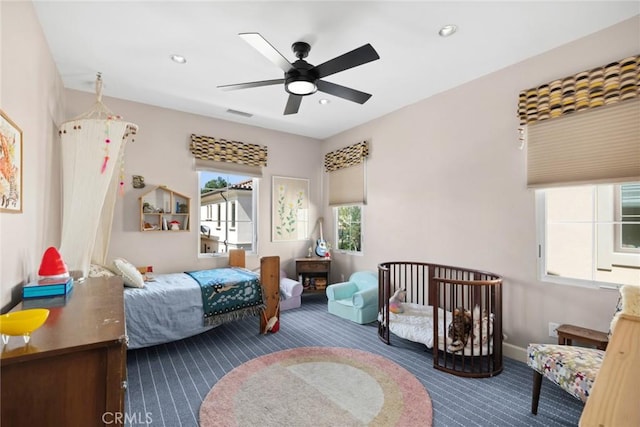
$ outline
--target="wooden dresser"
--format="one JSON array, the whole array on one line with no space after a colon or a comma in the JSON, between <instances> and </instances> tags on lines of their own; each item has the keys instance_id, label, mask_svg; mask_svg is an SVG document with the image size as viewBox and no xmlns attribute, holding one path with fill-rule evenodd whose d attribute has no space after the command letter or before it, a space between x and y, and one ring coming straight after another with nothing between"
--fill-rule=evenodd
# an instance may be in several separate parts
<instances>
[{"instance_id":1,"label":"wooden dresser","mask_svg":"<svg viewBox=\"0 0 640 427\"><path fill-rule=\"evenodd\" d=\"M124 414L124 392L126 373L126 354L123 285L120 277L106 278L92 278L76 284L65 306L57 308L50 308L50 314L44 325L33 333L29 344L25 345L22 336L12 337L2 351L0 361L0 376L1 404L0 426L100 426L113 423L118 414ZM21 303L14 310L22 309Z\"/></svg>"}]
</instances>

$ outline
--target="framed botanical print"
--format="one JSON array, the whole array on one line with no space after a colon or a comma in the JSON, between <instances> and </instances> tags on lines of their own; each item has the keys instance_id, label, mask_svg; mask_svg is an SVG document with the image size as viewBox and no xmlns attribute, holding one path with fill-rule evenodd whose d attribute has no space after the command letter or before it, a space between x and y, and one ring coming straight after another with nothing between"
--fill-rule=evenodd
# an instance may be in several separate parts
<instances>
[{"instance_id":1,"label":"framed botanical print","mask_svg":"<svg viewBox=\"0 0 640 427\"><path fill-rule=\"evenodd\" d=\"M22 183L23 153L22 130L0 109L0 212L17 213L22 213Z\"/></svg>"},{"instance_id":2,"label":"framed botanical print","mask_svg":"<svg viewBox=\"0 0 640 427\"><path fill-rule=\"evenodd\" d=\"M308 240L309 204L309 180L300 178L291 178L274 176L272 184L272 242L278 242L304 240Z\"/></svg>"}]
</instances>

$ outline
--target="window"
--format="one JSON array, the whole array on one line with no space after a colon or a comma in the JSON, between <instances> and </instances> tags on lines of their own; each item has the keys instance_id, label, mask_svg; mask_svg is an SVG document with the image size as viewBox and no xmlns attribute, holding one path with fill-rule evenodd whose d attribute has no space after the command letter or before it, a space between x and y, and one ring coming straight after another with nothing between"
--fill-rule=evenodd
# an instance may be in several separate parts
<instances>
[{"instance_id":1,"label":"window","mask_svg":"<svg viewBox=\"0 0 640 427\"><path fill-rule=\"evenodd\" d=\"M236 229L236 202L234 201L235 202L230 202L231 212L231 229L234 230Z\"/></svg>"},{"instance_id":2,"label":"window","mask_svg":"<svg viewBox=\"0 0 640 427\"><path fill-rule=\"evenodd\" d=\"M200 254L215 254L226 253L231 249L244 249L249 252L255 251L256 244L257 226L257 179L245 176L207 171L199 171L200 199Z\"/></svg>"},{"instance_id":3,"label":"window","mask_svg":"<svg viewBox=\"0 0 640 427\"><path fill-rule=\"evenodd\" d=\"M577 284L591 286L631 284L640 285L640 183L629 183L618 185L590 185L539 190L536 193L538 228L539 260L539 271L541 280L570 284Z\"/></svg>"},{"instance_id":4,"label":"window","mask_svg":"<svg viewBox=\"0 0 640 427\"><path fill-rule=\"evenodd\" d=\"M362 253L362 205L351 205L349 206L334 207L335 220L335 228L337 235L335 240L337 244L336 250L351 253Z\"/></svg>"},{"instance_id":5,"label":"window","mask_svg":"<svg viewBox=\"0 0 640 427\"><path fill-rule=\"evenodd\" d=\"M640 184L628 184L619 186L619 191L616 192L616 221L619 221L620 225L616 226L616 251L623 252L640 253Z\"/></svg>"}]
</instances>

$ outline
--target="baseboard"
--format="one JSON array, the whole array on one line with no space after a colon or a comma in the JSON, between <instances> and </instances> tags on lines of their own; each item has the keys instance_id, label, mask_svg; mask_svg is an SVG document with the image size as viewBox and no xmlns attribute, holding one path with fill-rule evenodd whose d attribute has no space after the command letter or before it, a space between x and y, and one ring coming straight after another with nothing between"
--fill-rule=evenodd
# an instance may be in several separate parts
<instances>
[{"instance_id":1,"label":"baseboard","mask_svg":"<svg viewBox=\"0 0 640 427\"><path fill-rule=\"evenodd\" d=\"M514 345L506 343L503 343L503 355L506 357L525 363L527 362L527 352L525 348L518 347Z\"/></svg>"}]
</instances>

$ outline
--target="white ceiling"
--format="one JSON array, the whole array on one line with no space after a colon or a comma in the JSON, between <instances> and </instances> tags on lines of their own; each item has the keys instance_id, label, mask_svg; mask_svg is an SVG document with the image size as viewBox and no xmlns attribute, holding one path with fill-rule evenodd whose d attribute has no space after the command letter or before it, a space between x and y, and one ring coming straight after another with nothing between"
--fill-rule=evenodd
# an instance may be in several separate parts
<instances>
[{"instance_id":1,"label":"white ceiling","mask_svg":"<svg viewBox=\"0 0 640 427\"><path fill-rule=\"evenodd\" d=\"M433 95L612 25L640 13L640 2L590 1L559 2L521 1L484 2L480 1L460 2L445 1L381 2L348 1L336 2L154 1L127 2L105 1L35 1L34 4L45 35L66 88L95 92L95 75L101 71L104 82L104 95L301 135L323 139ZM312 45L307 62L317 65L370 42L382 59L326 77L328 81L373 94L370 100L362 105L318 92L303 99L299 114L283 116L288 95L280 85L231 91L216 89L218 85L282 78L283 72L238 36L241 32L258 32L291 61L295 60L290 46L294 41L305 41ZM460 30L449 38L438 37L438 31L444 24L456 24ZM176 53L187 57L183 66L170 61L169 56ZM249 113L254 117L246 118L227 113L227 108ZM330 99L329 105L319 105L320 98Z\"/></svg>"}]
</instances>

